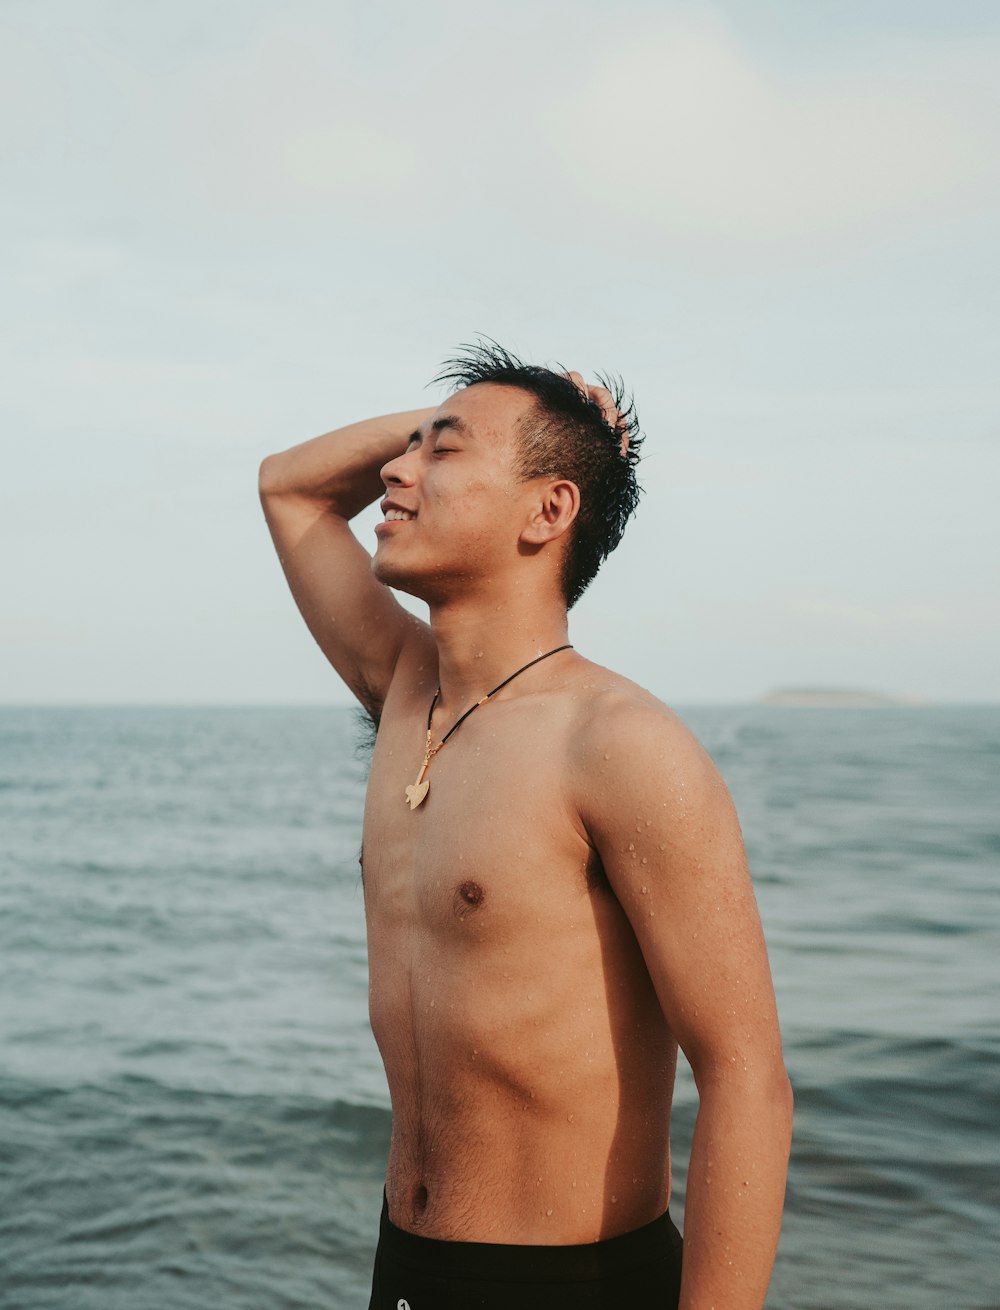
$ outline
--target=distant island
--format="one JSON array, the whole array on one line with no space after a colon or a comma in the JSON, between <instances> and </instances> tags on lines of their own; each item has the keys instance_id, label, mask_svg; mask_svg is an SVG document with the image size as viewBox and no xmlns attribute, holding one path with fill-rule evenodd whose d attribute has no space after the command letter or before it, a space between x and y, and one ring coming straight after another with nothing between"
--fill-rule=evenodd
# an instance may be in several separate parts
<instances>
[{"instance_id":1,"label":"distant island","mask_svg":"<svg viewBox=\"0 0 1000 1310\"><path fill-rule=\"evenodd\" d=\"M923 704L920 700L859 689L828 687L805 687L774 688L760 698L760 704L800 707L860 707L911 706Z\"/></svg>"}]
</instances>

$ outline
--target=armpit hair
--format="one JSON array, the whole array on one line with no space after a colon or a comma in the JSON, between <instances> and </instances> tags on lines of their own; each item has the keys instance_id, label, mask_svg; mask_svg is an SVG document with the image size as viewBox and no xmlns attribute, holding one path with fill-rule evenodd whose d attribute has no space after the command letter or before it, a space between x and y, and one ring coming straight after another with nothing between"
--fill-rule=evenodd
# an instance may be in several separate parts
<instances>
[{"instance_id":1,"label":"armpit hair","mask_svg":"<svg viewBox=\"0 0 1000 1310\"><path fill-rule=\"evenodd\" d=\"M356 736L354 751L356 757L369 766L376 741L383 705L373 687L360 677L352 687L360 703L353 711Z\"/></svg>"}]
</instances>

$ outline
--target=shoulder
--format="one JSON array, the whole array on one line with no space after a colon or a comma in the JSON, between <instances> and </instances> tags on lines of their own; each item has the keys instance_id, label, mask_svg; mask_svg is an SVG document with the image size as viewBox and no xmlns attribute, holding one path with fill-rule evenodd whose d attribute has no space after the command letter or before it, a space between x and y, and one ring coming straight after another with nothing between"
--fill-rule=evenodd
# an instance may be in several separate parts
<instances>
[{"instance_id":1,"label":"shoulder","mask_svg":"<svg viewBox=\"0 0 1000 1310\"><path fill-rule=\"evenodd\" d=\"M641 686L620 675L595 666L589 694L581 699L571 732L571 771L579 812L588 826L620 821L640 809L674 817L732 808L727 788L709 754L675 711Z\"/></svg>"},{"instance_id":2,"label":"shoulder","mask_svg":"<svg viewBox=\"0 0 1000 1310\"><path fill-rule=\"evenodd\" d=\"M708 754L677 713L650 692L623 676L594 666L594 672L587 685L586 695L577 697L578 711L571 729L571 747L581 780L619 771L633 776L654 765L656 773L691 774L716 772Z\"/></svg>"}]
</instances>

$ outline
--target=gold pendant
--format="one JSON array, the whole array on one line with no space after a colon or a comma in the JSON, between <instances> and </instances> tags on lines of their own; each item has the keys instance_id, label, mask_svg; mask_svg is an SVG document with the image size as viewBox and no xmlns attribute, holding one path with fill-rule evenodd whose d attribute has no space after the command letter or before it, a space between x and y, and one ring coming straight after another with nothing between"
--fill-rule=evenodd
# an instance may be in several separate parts
<instances>
[{"instance_id":1,"label":"gold pendant","mask_svg":"<svg viewBox=\"0 0 1000 1310\"><path fill-rule=\"evenodd\" d=\"M421 804L426 796L429 789L429 782L425 779L424 781L409 785L405 788L405 795L411 810L413 810Z\"/></svg>"},{"instance_id":2,"label":"gold pendant","mask_svg":"<svg viewBox=\"0 0 1000 1310\"><path fill-rule=\"evenodd\" d=\"M441 743L436 746L431 747L431 733L428 729L425 756L420 770L414 783L409 785L405 789L405 799L411 810L415 810L424 800L429 789L429 782L424 776L434 755L440 749Z\"/></svg>"}]
</instances>

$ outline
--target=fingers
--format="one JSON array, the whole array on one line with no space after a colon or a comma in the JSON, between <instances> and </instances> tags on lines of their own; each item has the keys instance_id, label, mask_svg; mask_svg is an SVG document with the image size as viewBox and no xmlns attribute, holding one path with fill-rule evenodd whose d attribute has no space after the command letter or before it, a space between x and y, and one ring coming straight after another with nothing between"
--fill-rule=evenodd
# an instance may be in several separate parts
<instances>
[{"instance_id":1,"label":"fingers","mask_svg":"<svg viewBox=\"0 0 1000 1310\"><path fill-rule=\"evenodd\" d=\"M605 388L601 386L594 386L589 389L591 398L597 402L606 420L613 428L617 426L620 416L611 393Z\"/></svg>"},{"instance_id":2,"label":"fingers","mask_svg":"<svg viewBox=\"0 0 1000 1310\"><path fill-rule=\"evenodd\" d=\"M614 399L607 387L596 385L588 386L582 375L576 371L569 371L565 374L577 387L585 398L597 404L601 411L605 421L615 431L621 420L621 416ZM628 449L628 434L624 433L622 440L621 454L623 458Z\"/></svg>"},{"instance_id":3,"label":"fingers","mask_svg":"<svg viewBox=\"0 0 1000 1310\"><path fill-rule=\"evenodd\" d=\"M589 398L587 385L582 375L576 371L569 371L566 375L576 385L583 395L585 399Z\"/></svg>"},{"instance_id":4,"label":"fingers","mask_svg":"<svg viewBox=\"0 0 1000 1310\"><path fill-rule=\"evenodd\" d=\"M581 373L574 371L568 371L565 375L576 385L585 399L597 403L603 414L607 419L612 414L617 415L617 411L610 393L605 387L587 384Z\"/></svg>"},{"instance_id":5,"label":"fingers","mask_svg":"<svg viewBox=\"0 0 1000 1310\"><path fill-rule=\"evenodd\" d=\"M613 397L608 389L602 386L595 385L588 388L589 398L597 403L605 420L614 430L620 421L620 414Z\"/></svg>"}]
</instances>

